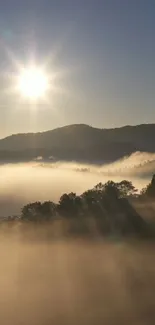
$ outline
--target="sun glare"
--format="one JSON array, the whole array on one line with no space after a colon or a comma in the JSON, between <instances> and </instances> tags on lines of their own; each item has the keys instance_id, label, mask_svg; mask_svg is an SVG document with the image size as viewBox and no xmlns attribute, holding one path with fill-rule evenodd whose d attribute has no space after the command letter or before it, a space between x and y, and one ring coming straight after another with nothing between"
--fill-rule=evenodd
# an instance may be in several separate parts
<instances>
[{"instance_id":1,"label":"sun glare","mask_svg":"<svg viewBox=\"0 0 155 325\"><path fill-rule=\"evenodd\" d=\"M48 89L49 83L48 77L45 72L35 67L29 67L31 68L23 69L18 78L18 89L21 95L27 98L34 100L44 97L45 94Z\"/></svg>"}]
</instances>

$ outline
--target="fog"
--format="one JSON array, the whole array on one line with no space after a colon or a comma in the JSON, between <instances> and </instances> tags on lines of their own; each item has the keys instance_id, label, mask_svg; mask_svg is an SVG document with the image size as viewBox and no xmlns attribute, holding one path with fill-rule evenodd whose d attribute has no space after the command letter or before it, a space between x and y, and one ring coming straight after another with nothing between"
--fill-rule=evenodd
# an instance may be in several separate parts
<instances>
[{"instance_id":1,"label":"fog","mask_svg":"<svg viewBox=\"0 0 155 325\"><path fill-rule=\"evenodd\" d=\"M24 164L8 164L0 166L0 216L5 216L19 214L22 206L27 203L35 201L53 200L53 201L57 202L62 193L72 191L79 194L88 189L91 188L99 182L105 182L111 179L115 181L119 181L123 179L131 180L133 183L139 190L149 182L155 169L155 154L141 153L138 152L131 155L111 164L102 165L98 166L94 165L79 164L72 162L68 163L64 162L50 163L44 163L40 160L35 162Z\"/></svg>"},{"instance_id":2,"label":"fog","mask_svg":"<svg viewBox=\"0 0 155 325\"><path fill-rule=\"evenodd\" d=\"M52 224L37 226L21 223L2 223L0 230L0 256L1 260L0 273L0 324L7 325L25 325L29 324L38 325L100 325L104 324L111 325L117 324L122 325L155 324L155 273L154 242L137 240L132 238L124 239L113 238L103 239L95 225L90 223L91 237L77 238L64 236L66 225L63 219L54 220ZM26 164L14 164L0 165L0 207L1 215L19 213L23 204L37 200L52 200L57 201L62 193L72 191L80 193L100 182L105 182L110 179L117 181L124 179L132 180L134 184L139 190L149 182L154 169L154 163L155 155L137 153L112 164L99 166L70 163L54 163L46 164L40 161ZM148 214L148 206L140 206L139 208ZM150 217L154 211L151 206Z\"/></svg>"},{"instance_id":3,"label":"fog","mask_svg":"<svg viewBox=\"0 0 155 325\"><path fill-rule=\"evenodd\" d=\"M128 243L120 243L114 244L107 241L102 242L94 241L85 242L76 240L66 241L62 241L51 243L45 240L44 242L26 242L16 235L14 235L12 229L9 235L1 236L0 256L2 261L0 271L0 286L1 290L0 301L0 323L4 325L25 325L29 324L38 325L92 325L96 324L100 325L105 324L109 325L120 324L144 325L147 324L153 325L155 321L155 273L154 248L153 244L132 242Z\"/></svg>"}]
</instances>

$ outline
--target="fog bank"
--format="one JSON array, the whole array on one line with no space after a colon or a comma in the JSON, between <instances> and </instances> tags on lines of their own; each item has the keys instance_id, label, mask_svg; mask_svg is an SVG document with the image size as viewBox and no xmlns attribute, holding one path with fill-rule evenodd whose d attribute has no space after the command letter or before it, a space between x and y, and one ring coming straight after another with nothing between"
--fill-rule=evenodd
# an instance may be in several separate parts
<instances>
[{"instance_id":1,"label":"fog bank","mask_svg":"<svg viewBox=\"0 0 155 325\"><path fill-rule=\"evenodd\" d=\"M3 261L0 271L0 286L1 290L0 299L0 323L4 325L25 325L29 324L38 325L92 325L96 324L100 325L104 324L111 325L118 324L135 325L140 324L144 325L148 324L153 325L155 322L155 278L154 245L133 242L133 244L121 243L115 245L109 242L96 242L64 241L56 242L52 244L48 242L26 243L21 240L13 237L12 229L9 237L1 238L0 255Z\"/></svg>"},{"instance_id":2,"label":"fog bank","mask_svg":"<svg viewBox=\"0 0 155 325\"><path fill-rule=\"evenodd\" d=\"M24 204L35 201L54 200L56 203L64 192L75 192L79 194L88 189L91 188L99 182L107 182L108 180L119 181L123 179L131 180L133 183L139 190L149 182L155 169L155 154L141 153L136 153L128 157L127 157L111 164L107 164L101 166L62 162L56 163L44 163L40 161L24 164L8 164L0 166L0 216L6 216L20 213L21 208Z\"/></svg>"}]
</instances>

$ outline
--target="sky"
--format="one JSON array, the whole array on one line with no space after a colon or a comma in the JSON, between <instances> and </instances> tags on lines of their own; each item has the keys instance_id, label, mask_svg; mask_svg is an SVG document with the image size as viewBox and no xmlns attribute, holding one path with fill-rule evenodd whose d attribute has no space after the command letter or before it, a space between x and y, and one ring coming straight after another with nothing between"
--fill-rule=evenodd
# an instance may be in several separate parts
<instances>
[{"instance_id":1,"label":"sky","mask_svg":"<svg viewBox=\"0 0 155 325\"><path fill-rule=\"evenodd\" d=\"M155 30L155 0L46 0L6 0L1 2L0 19L0 138L13 133L44 131L74 123L83 123L102 128L117 127L130 124L155 123L155 44L154 40ZM56 85L57 91L50 89L47 100L41 100L36 103L27 100L12 91L14 80L10 76L18 74L16 62L20 62L23 66L27 66L33 56L38 66L45 64L50 75L56 74Z\"/></svg>"}]
</instances>

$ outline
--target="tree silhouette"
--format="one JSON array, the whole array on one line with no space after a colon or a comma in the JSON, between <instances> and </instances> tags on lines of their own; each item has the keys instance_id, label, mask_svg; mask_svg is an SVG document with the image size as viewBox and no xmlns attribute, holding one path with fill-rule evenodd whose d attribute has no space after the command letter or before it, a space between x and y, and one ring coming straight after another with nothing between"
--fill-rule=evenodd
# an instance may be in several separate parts
<instances>
[{"instance_id":1,"label":"tree silhouette","mask_svg":"<svg viewBox=\"0 0 155 325\"><path fill-rule=\"evenodd\" d=\"M58 206L54 203L50 201L45 201L44 203L38 202L28 204L24 206L22 210L22 214L21 219L29 221L33 221L33 222L50 220L51 218L55 216L56 212L56 207Z\"/></svg>"},{"instance_id":2,"label":"tree silhouette","mask_svg":"<svg viewBox=\"0 0 155 325\"><path fill-rule=\"evenodd\" d=\"M120 194L120 197L124 198L127 197L135 196L138 191L133 185L131 181L124 180L118 183L117 184L118 189Z\"/></svg>"},{"instance_id":3,"label":"tree silhouette","mask_svg":"<svg viewBox=\"0 0 155 325\"><path fill-rule=\"evenodd\" d=\"M104 184L100 182L93 188L86 191L79 196L72 192L63 194L57 204L50 201L29 203L23 207L21 215L21 221L30 221L39 223L55 219L59 216L59 220L65 220L64 224L69 225L70 233L73 234L81 234L88 231L88 223L93 224L92 220L96 228L100 234L141 234L147 232L148 228L145 221L141 217L135 210L131 204L133 195L136 200L135 194L137 191L131 182L126 180L116 183L112 181L109 181ZM152 198L155 196L155 175L144 192L148 196Z\"/></svg>"},{"instance_id":4,"label":"tree silhouette","mask_svg":"<svg viewBox=\"0 0 155 325\"><path fill-rule=\"evenodd\" d=\"M32 221L36 221L40 219L41 202L36 202L28 204L27 205L23 207L22 212L22 216L21 216L23 220Z\"/></svg>"},{"instance_id":5,"label":"tree silhouette","mask_svg":"<svg viewBox=\"0 0 155 325\"><path fill-rule=\"evenodd\" d=\"M76 194L72 192L68 194L66 194L66 193L61 196L59 201L58 210L61 215L67 217L77 217L80 212L82 201L81 203L81 198L76 195Z\"/></svg>"},{"instance_id":6,"label":"tree silhouette","mask_svg":"<svg viewBox=\"0 0 155 325\"><path fill-rule=\"evenodd\" d=\"M151 198L155 198L155 174L154 174L150 183L151 184L148 184L146 188L142 189L141 194L142 195L145 197L153 199Z\"/></svg>"}]
</instances>

